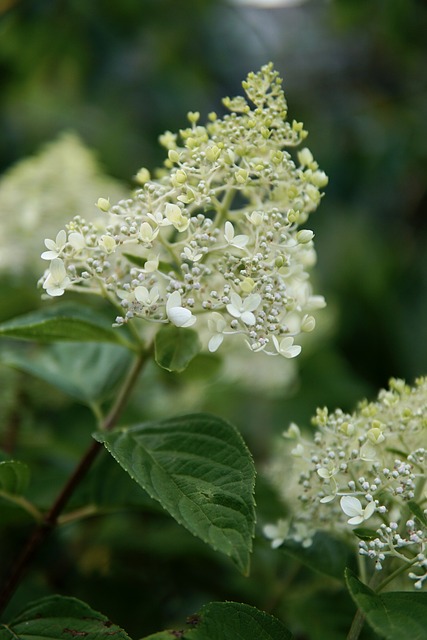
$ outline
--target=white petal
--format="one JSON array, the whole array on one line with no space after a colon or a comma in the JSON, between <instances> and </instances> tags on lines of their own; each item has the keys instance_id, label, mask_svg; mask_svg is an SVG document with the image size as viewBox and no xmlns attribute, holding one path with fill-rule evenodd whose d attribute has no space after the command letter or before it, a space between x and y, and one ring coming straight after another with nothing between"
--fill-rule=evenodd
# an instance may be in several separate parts
<instances>
[{"instance_id":1,"label":"white petal","mask_svg":"<svg viewBox=\"0 0 427 640\"><path fill-rule=\"evenodd\" d=\"M352 517L355 516L361 516L362 512L363 512L362 507L360 500L355 497L351 496L343 496L340 501L340 505L342 509L345 514Z\"/></svg>"},{"instance_id":2,"label":"white petal","mask_svg":"<svg viewBox=\"0 0 427 640\"><path fill-rule=\"evenodd\" d=\"M197 320L190 310L182 307L174 307L169 309L167 314L169 319L175 326L180 327L188 327L192 325Z\"/></svg>"},{"instance_id":3,"label":"white petal","mask_svg":"<svg viewBox=\"0 0 427 640\"><path fill-rule=\"evenodd\" d=\"M65 230L60 230L57 235L56 238L56 245L60 247L62 247L66 242L66 234Z\"/></svg>"},{"instance_id":4,"label":"white petal","mask_svg":"<svg viewBox=\"0 0 427 640\"><path fill-rule=\"evenodd\" d=\"M41 254L41 258L45 260L52 260L58 257L58 252L55 250L49 250L51 251L46 251Z\"/></svg>"},{"instance_id":5,"label":"white petal","mask_svg":"<svg viewBox=\"0 0 427 640\"><path fill-rule=\"evenodd\" d=\"M208 348L211 353L215 352L223 342L223 335L219 333L211 337L208 344Z\"/></svg>"},{"instance_id":6,"label":"white petal","mask_svg":"<svg viewBox=\"0 0 427 640\"><path fill-rule=\"evenodd\" d=\"M235 236L231 242L232 245L238 248L242 248L248 244L249 238L248 236L241 234L243 235L239 235Z\"/></svg>"},{"instance_id":7,"label":"white petal","mask_svg":"<svg viewBox=\"0 0 427 640\"><path fill-rule=\"evenodd\" d=\"M364 520L366 520L370 518L373 514L375 511L376 507L375 502L371 501L373 502L368 503L368 504L364 510L363 516Z\"/></svg>"},{"instance_id":8,"label":"white petal","mask_svg":"<svg viewBox=\"0 0 427 640\"><path fill-rule=\"evenodd\" d=\"M53 281L57 283L61 282L65 279L66 275L66 270L63 262L60 258L56 258L51 261L50 269L50 273Z\"/></svg>"},{"instance_id":9,"label":"white petal","mask_svg":"<svg viewBox=\"0 0 427 640\"><path fill-rule=\"evenodd\" d=\"M166 305L166 310L167 312L174 307L181 307L181 296L179 292L177 291L173 291L175 292L171 293L167 300Z\"/></svg>"},{"instance_id":10,"label":"white petal","mask_svg":"<svg viewBox=\"0 0 427 640\"><path fill-rule=\"evenodd\" d=\"M353 525L358 525L364 522L364 517L361 515L350 518L348 521L348 524Z\"/></svg>"},{"instance_id":11,"label":"white petal","mask_svg":"<svg viewBox=\"0 0 427 640\"><path fill-rule=\"evenodd\" d=\"M141 303L147 303L149 300L149 293L147 288L143 286L137 286L134 292L136 300Z\"/></svg>"},{"instance_id":12,"label":"white petal","mask_svg":"<svg viewBox=\"0 0 427 640\"><path fill-rule=\"evenodd\" d=\"M320 499L320 502L323 503L328 503L334 500L336 496L334 495L328 495Z\"/></svg>"},{"instance_id":13,"label":"white petal","mask_svg":"<svg viewBox=\"0 0 427 640\"><path fill-rule=\"evenodd\" d=\"M234 235L234 228L231 222L226 220L225 225L224 236L227 242L230 243L233 241Z\"/></svg>"},{"instance_id":14,"label":"white petal","mask_svg":"<svg viewBox=\"0 0 427 640\"><path fill-rule=\"evenodd\" d=\"M246 311L253 311L257 309L260 304L262 299L260 295L256 293L255 294L251 294L244 300L243 305L243 309Z\"/></svg>"},{"instance_id":15,"label":"white petal","mask_svg":"<svg viewBox=\"0 0 427 640\"><path fill-rule=\"evenodd\" d=\"M238 294L233 291L230 295L231 302L234 307L238 310L240 311L241 310L243 305L242 300L242 299L239 294Z\"/></svg>"},{"instance_id":16,"label":"white petal","mask_svg":"<svg viewBox=\"0 0 427 640\"><path fill-rule=\"evenodd\" d=\"M55 242L51 239L46 239L45 238L44 243L47 248L56 252L57 246Z\"/></svg>"},{"instance_id":17,"label":"white petal","mask_svg":"<svg viewBox=\"0 0 427 640\"><path fill-rule=\"evenodd\" d=\"M237 308L232 304L228 304L226 307L227 310L229 314L235 318L239 318L241 317L241 313L238 308Z\"/></svg>"},{"instance_id":18,"label":"white petal","mask_svg":"<svg viewBox=\"0 0 427 640\"><path fill-rule=\"evenodd\" d=\"M245 324L249 326L253 326L256 322L256 319L254 315L251 311L244 311L240 316L242 320Z\"/></svg>"}]
</instances>

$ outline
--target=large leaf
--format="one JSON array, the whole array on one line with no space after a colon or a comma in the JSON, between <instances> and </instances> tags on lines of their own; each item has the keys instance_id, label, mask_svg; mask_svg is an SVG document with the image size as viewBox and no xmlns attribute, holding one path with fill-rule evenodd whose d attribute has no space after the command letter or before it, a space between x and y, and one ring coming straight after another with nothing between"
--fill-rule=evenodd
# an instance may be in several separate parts
<instances>
[{"instance_id":1,"label":"large leaf","mask_svg":"<svg viewBox=\"0 0 427 640\"><path fill-rule=\"evenodd\" d=\"M130 360L130 352L120 345L101 343L70 343L62 342L48 346L29 355L21 352L10 351L3 354L1 361L5 364L30 374L45 381L80 401L87 404L95 400L102 400L115 386L122 378L128 368Z\"/></svg>"},{"instance_id":2,"label":"large leaf","mask_svg":"<svg viewBox=\"0 0 427 640\"><path fill-rule=\"evenodd\" d=\"M197 332L191 329L185 328L179 328L171 324L163 326L157 333L155 339L155 360L161 367L169 371L174 371L179 372L184 370L192 359L199 353L201 346Z\"/></svg>"},{"instance_id":3,"label":"large leaf","mask_svg":"<svg viewBox=\"0 0 427 640\"><path fill-rule=\"evenodd\" d=\"M254 488L255 470L251 455L237 430L219 418L205 414L195 414L124 428L109 433L99 432L94 436L104 444L114 457L136 482L140 484L152 498L156 499L177 521L214 548L229 556L243 573L247 573L255 523L254 500Z\"/></svg>"},{"instance_id":4,"label":"large leaf","mask_svg":"<svg viewBox=\"0 0 427 640\"><path fill-rule=\"evenodd\" d=\"M84 638L84 640L107 640L107 638L114 638L114 640L129 640L129 636L121 629L110 621L103 615L93 610L86 604L74 598L59 596L51 596L29 604L27 608L11 622L6 625L0 624L0 640L61 640L69 640L73 638Z\"/></svg>"},{"instance_id":5,"label":"large leaf","mask_svg":"<svg viewBox=\"0 0 427 640\"><path fill-rule=\"evenodd\" d=\"M354 559L354 555L349 547L343 542L324 532L317 532L314 537L312 544L306 548L294 541L287 541L279 548L312 569L320 573L343 580L345 568L349 566Z\"/></svg>"},{"instance_id":6,"label":"large leaf","mask_svg":"<svg viewBox=\"0 0 427 640\"><path fill-rule=\"evenodd\" d=\"M171 638L180 638L184 640L292 640L292 635L279 620L249 605L231 602L215 602L204 606L198 614L189 618L185 629L169 630L148 636L143 640L171 640Z\"/></svg>"},{"instance_id":7,"label":"large leaf","mask_svg":"<svg viewBox=\"0 0 427 640\"><path fill-rule=\"evenodd\" d=\"M28 466L20 461L11 460L0 462L0 490L13 495L21 495L26 489L29 483L30 475L30 471Z\"/></svg>"},{"instance_id":8,"label":"large leaf","mask_svg":"<svg viewBox=\"0 0 427 640\"><path fill-rule=\"evenodd\" d=\"M414 640L425 640L427 636L427 592L390 592L382 594L377 594L361 582L351 571L347 570L346 577L349 590L357 605L365 615L369 623L379 636L388 640L403 640L407 638Z\"/></svg>"},{"instance_id":9,"label":"large leaf","mask_svg":"<svg viewBox=\"0 0 427 640\"><path fill-rule=\"evenodd\" d=\"M114 330L109 323L103 316L88 308L78 305L62 304L45 307L37 311L21 316L0 324L0 335L15 338L42 342L65 341L88 341L120 343L124 340L118 330Z\"/></svg>"}]
</instances>

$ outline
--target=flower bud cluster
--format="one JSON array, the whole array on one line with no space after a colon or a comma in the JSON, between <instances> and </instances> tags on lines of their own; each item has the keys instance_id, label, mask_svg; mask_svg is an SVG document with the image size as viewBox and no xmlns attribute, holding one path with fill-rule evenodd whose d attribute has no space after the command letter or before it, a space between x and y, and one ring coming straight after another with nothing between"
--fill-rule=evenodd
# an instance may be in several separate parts
<instances>
[{"instance_id":1,"label":"flower bud cluster","mask_svg":"<svg viewBox=\"0 0 427 640\"><path fill-rule=\"evenodd\" d=\"M280 488L292 511L290 519L267 527L265 533L277 547L287 538L302 540L309 547L316 530L326 530L354 541L359 535L359 553L375 562L375 569L380 570L384 567L394 570L400 562L417 589L427 582L427 439L427 378L420 378L412 389L401 380L391 379L388 390L382 390L375 402L362 402L354 413L348 415L339 409L330 414L326 408L319 409L313 421L316 428L313 439L306 439L294 423L284 434L287 442L285 455L274 463L271 472L273 480ZM290 459L292 467L291 476L288 475Z\"/></svg>"},{"instance_id":2,"label":"flower bud cluster","mask_svg":"<svg viewBox=\"0 0 427 640\"><path fill-rule=\"evenodd\" d=\"M200 125L198 112L188 113L189 126L176 134L167 131L159 140L168 151L164 166L152 180L148 169L141 169L136 177L142 188L112 207L104 196L97 203L105 218L105 225L95 226L77 216L52 239L45 240L46 250L41 257L51 262L41 281L43 287L50 296L61 296L65 290L83 290L105 295L120 311L115 322L118 326L139 320L196 328L210 351L216 351L225 339L241 335L251 350L292 358L299 354L301 347L293 342L295 337L314 328L313 310L324 306L324 298L312 294L308 273L315 261L312 230L300 228L319 204L327 179L306 147L293 158L289 150L300 144L307 134L301 123L286 121L287 107L277 72L270 63L256 73L251 73L243 84L247 96L223 100L229 113L221 119L211 112L206 125Z\"/></svg>"}]
</instances>

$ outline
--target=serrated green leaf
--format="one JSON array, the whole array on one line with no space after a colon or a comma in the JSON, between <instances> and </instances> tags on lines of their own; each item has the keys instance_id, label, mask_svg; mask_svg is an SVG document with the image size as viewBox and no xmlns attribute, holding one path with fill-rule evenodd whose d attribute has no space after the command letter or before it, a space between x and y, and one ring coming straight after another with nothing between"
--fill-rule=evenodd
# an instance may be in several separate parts
<instances>
[{"instance_id":1,"label":"serrated green leaf","mask_svg":"<svg viewBox=\"0 0 427 640\"><path fill-rule=\"evenodd\" d=\"M419 522L425 526L427 526L427 518L425 515L423 510L417 502L413 500L409 500L407 504L412 513L414 514L419 521Z\"/></svg>"},{"instance_id":2,"label":"serrated green leaf","mask_svg":"<svg viewBox=\"0 0 427 640\"><path fill-rule=\"evenodd\" d=\"M73 638L84 638L84 640L103 640L109 638L116 640L130 640L129 636L121 628L109 621L107 617L95 611L88 605L74 598L59 596L51 596L29 604L27 608L11 622L6 625L0 625L0 640L54 640L69 640Z\"/></svg>"},{"instance_id":3,"label":"serrated green leaf","mask_svg":"<svg viewBox=\"0 0 427 640\"><path fill-rule=\"evenodd\" d=\"M205 414L193 414L162 421L133 426L108 433L98 433L94 436L104 444L113 456L135 481L143 487L151 497L158 501L178 522L215 549L229 556L242 572L247 573L255 523L254 494L255 469L251 455L237 430L231 425L216 417Z\"/></svg>"},{"instance_id":4,"label":"serrated green leaf","mask_svg":"<svg viewBox=\"0 0 427 640\"><path fill-rule=\"evenodd\" d=\"M48 306L40 310L21 316L0 324L0 335L12 338L42 342L67 341L84 341L122 343L123 339L118 331L113 329L103 316L86 307L67 304L59 305Z\"/></svg>"},{"instance_id":5,"label":"serrated green leaf","mask_svg":"<svg viewBox=\"0 0 427 640\"><path fill-rule=\"evenodd\" d=\"M48 346L29 355L18 352L10 351L3 354L1 360L4 364L25 372L45 381L85 404L102 400L113 390L126 372L131 358L129 350L119 345L104 343L70 343L62 342Z\"/></svg>"},{"instance_id":6,"label":"serrated green leaf","mask_svg":"<svg viewBox=\"0 0 427 640\"><path fill-rule=\"evenodd\" d=\"M427 593L415 592L390 592L382 594L377 594L359 580L354 573L347 569L346 574L347 584L351 595L358 606L365 615L368 622L379 636L388 640L402 640L406 638L413 640L425 640L427 627Z\"/></svg>"},{"instance_id":7,"label":"serrated green leaf","mask_svg":"<svg viewBox=\"0 0 427 640\"><path fill-rule=\"evenodd\" d=\"M300 544L293 541L286 541L280 548L284 552L298 560L310 568L326 575L343 580L345 568L351 564L354 555L350 548L345 543L329 534L322 532L317 532L314 537L312 543L309 547L305 548Z\"/></svg>"},{"instance_id":8,"label":"serrated green leaf","mask_svg":"<svg viewBox=\"0 0 427 640\"><path fill-rule=\"evenodd\" d=\"M230 602L213 602L203 607L198 615L191 616L184 629L171 630L151 635L142 640L170 640L175 637L184 640L292 640L292 635L279 620L266 613L246 604Z\"/></svg>"},{"instance_id":9,"label":"serrated green leaf","mask_svg":"<svg viewBox=\"0 0 427 640\"><path fill-rule=\"evenodd\" d=\"M28 486L30 478L30 470L27 465L19 461L10 460L12 461L6 461L0 462L0 490L13 495L20 495L25 491Z\"/></svg>"},{"instance_id":10,"label":"serrated green leaf","mask_svg":"<svg viewBox=\"0 0 427 640\"><path fill-rule=\"evenodd\" d=\"M157 333L155 339L155 360L161 367L169 371L179 372L184 370L192 359L198 354L201 349L201 345L197 334L194 330L186 328L179 328L171 324L161 328Z\"/></svg>"}]
</instances>

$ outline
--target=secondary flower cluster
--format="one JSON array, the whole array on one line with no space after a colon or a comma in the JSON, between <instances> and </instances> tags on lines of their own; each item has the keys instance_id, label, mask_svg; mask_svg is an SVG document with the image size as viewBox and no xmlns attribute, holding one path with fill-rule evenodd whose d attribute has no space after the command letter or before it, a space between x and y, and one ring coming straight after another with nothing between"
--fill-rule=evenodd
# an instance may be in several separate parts
<instances>
[{"instance_id":1,"label":"secondary flower cluster","mask_svg":"<svg viewBox=\"0 0 427 640\"><path fill-rule=\"evenodd\" d=\"M295 337L315 327L311 311L324 305L323 297L312 295L308 271L315 261L312 230L299 228L317 207L327 180L308 149L302 149L294 160L288 150L299 145L306 135L302 123L286 121L287 107L278 74L269 63L257 73L251 73L243 84L247 96L223 100L229 113L221 119L211 112L206 126L198 125L199 114L191 112L188 116L190 126L175 134L167 131L159 140L168 152L164 167L153 180L147 169L141 169L135 177L142 186L131 197L112 206L106 198L99 198L98 206L105 214L105 225L95 226L77 216L52 239L45 240L47 250L41 256L51 263L42 280L42 286L50 296L61 296L66 289L91 291L105 296L121 310L114 323L118 326L137 319L158 323L169 323L185 328L195 325L211 352L216 351L225 338L242 334L251 350L291 358L299 354L301 347L293 342Z\"/></svg>"},{"instance_id":2,"label":"secondary flower cluster","mask_svg":"<svg viewBox=\"0 0 427 640\"><path fill-rule=\"evenodd\" d=\"M286 459L277 462L271 475L293 510L290 518L265 528L265 534L273 540L273 546L277 547L287 538L292 538L310 547L314 533L319 529L334 532L354 539L354 531L360 538L359 553L374 561L376 570L380 570L388 563L388 568L395 568L396 561L413 581L416 588L421 588L427 581L427 451L425 447L427 431L427 378L420 378L412 389L401 380L391 379L389 389L380 391L377 401L369 403L364 400L352 415L337 410L330 414L326 408L318 410L313 422L317 428L313 439L305 439L296 425L292 424L284 435L293 444L287 447L288 459L293 461L291 475L287 473L289 468Z\"/></svg>"},{"instance_id":3,"label":"secondary flower cluster","mask_svg":"<svg viewBox=\"0 0 427 640\"><path fill-rule=\"evenodd\" d=\"M101 214L92 203L101 191L105 191L118 200L126 194L125 187L102 172L91 150L86 147L76 134L66 133L47 145L36 155L22 160L10 168L0 179L0 271L28 276L29 270L32 274L40 272L40 246L54 225L60 225L72 215L79 213L94 221Z\"/></svg>"}]
</instances>

